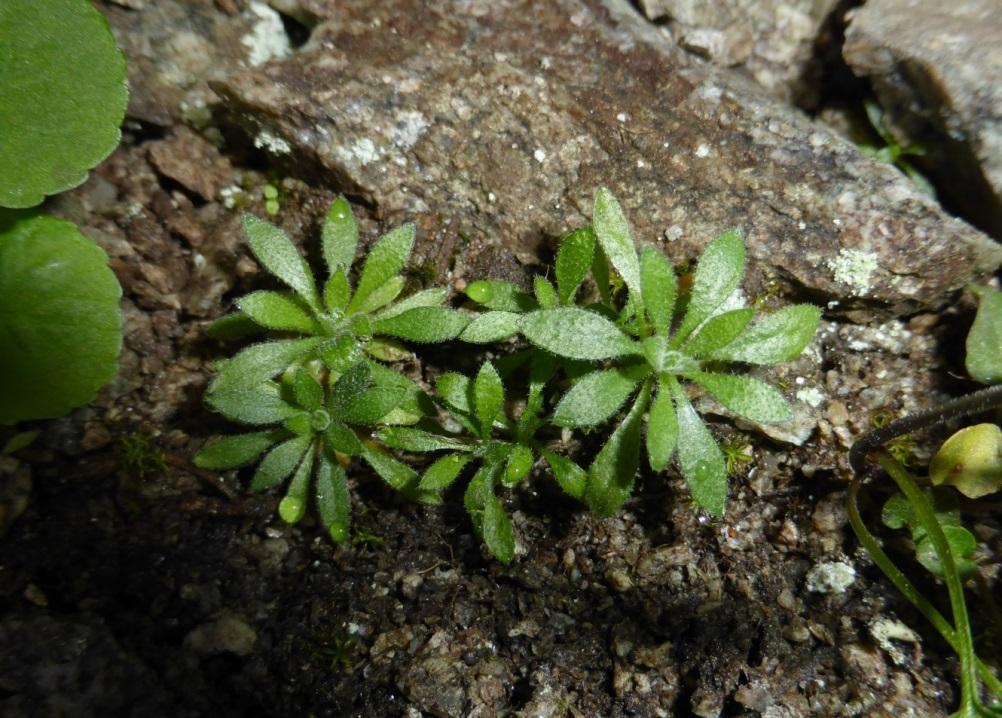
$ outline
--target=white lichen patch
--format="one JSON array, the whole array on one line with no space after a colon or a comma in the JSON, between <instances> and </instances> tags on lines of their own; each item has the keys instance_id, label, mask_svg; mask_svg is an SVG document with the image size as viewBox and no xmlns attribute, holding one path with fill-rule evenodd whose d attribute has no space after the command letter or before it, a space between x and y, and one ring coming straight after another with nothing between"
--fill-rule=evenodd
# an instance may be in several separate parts
<instances>
[{"instance_id":1,"label":"white lichen patch","mask_svg":"<svg viewBox=\"0 0 1002 718\"><path fill-rule=\"evenodd\" d=\"M356 164L364 166L378 160L380 155L379 151L371 139L367 138L358 138L347 147L339 146L336 150L336 154L341 161L347 164Z\"/></svg>"},{"instance_id":2,"label":"white lichen patch","mask_svg":"<svg viewBox=\"0 0 1002 718\"><path fill-rule=\"evenodd\" d=\"M818 408L824 400L824 394L817 387L808 387L798 390L796 393L796 398L800 401L814 408Z\"/></svg>"},{"instance_id":3,"label":"white lichen patch","mask_svg":"<svg viewBox=\"0 0 1002 718\"><path fill-rule=\"evenodd\" d=\"M405 111L398 114L396 122L391 131L391 140L394 145L402 150L406 150L415 145L430 124L422 113L415 111Z\"/></svg>"},{"instance_id":4,"label":"white lichen patch","mask_svg":"<svg viewBox=\"0 0 1002 718\"><path fill-rule=\"evenodd\" d=\"M254 139L254 146L277 155L288 154L291 152L291 147L286 140L267 129L262 128L257 134Z\"/></svg>"},{"instance_id":5,"label":"white lichen patch","mask_svg":"<svg viewBox=\"0 0 1002 718\"><path fill-rule=\"evenodd\" d=\"M897 641L916 644L920 642L919 636L911 629L900 621L884 617L880 617L874 620L869 626L869 631L878 646L886 652L894 662L900 665L906 662L906 657L902 650L891 641Z\"/></svg>"},{"instance_id":6,"label":"white lichen patch","mask_svg":"<svg viewBox=\"0 0 1002 718\"><path fill-rule=\"evenodd\" d=\"M535 160L542 164L546 159L546 152L541 149L536 149L533 154Z\"/></svg>"},{"instance_id":7,"label":"white lichen patch","mask_svg":"<svg viewBox=\"0 0 1002 718\"><path fill-rule=\"evenodd\" d=\"M233 209L236 205L239 198L243 196L244 192L238 185L230 185L223 188L219 191L220 198L224 206L229 209Z\"/></svg>"},{"instance_id":8,"label":"white lichen patch","mask_svg":"<svg viewBox=\"0 0 1002 718\"><path fill-rule=\"evenodd\" d=\"M808 591L818 593L839 594L844 593L856 578L856 572L852 565L843 561L833 561L831 562L821 562L812 567L808 573L806 586Z\"/></svg>"},{"instance_id":9,"label":"white lichen patch","mask_svg":"<svg viewBox=\"0 0 1002 718\"><path fill-rule=\"evenodd\" d=\"M258 18L252 28L251 32L241 38L241 43L248 48L248 63L252 66L258 66L274 58L281 58L287 56L290 51L289 39L281 20L280 14L263 2L253 0L250 5L249 10Z\"/></svg>"},{"instance_id":10,"label":"white lichen patch","mask_svg":"<svg viewBox=\"0 0 1002 718\"><path fill-rule=\"evenodd\" d=\"M873 252L855 249L841 248L838 257L829 259L825 262L831 271L836 282L848 287L852 295L857 296L864 295L869 292L872 286L872 278L879 266L879 256Z\"/></svg>"}]
</instances>

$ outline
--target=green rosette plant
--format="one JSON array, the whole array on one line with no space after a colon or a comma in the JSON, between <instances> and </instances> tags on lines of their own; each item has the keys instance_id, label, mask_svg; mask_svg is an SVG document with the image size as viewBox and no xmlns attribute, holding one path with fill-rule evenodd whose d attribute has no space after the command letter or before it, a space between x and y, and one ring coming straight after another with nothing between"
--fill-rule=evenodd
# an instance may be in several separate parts
<instances>
[{"instance_id":1,"label":"green rosette plant","mask_svg":"<svg viewBox=\"0 0 1002 718\"><path fill-rule=\"evenodd\" d=\"M598 453L588 471L585 500L595 513L604 517L616 512L632 491L643 443L650 466L656 473L664 470L675 455L696 504L714 515L723 515L727 492L726 460L714 437L693 406L682 381L697 384L733 414L755 422L784 422L793 418L790 407L779 391L759 379L719 370L727 364L768 365L789 361L799 355L815 335L821 310L809 304L786 307L753 322L754 309L725 307L743 277L746 251L739 232L731 230L709 243L698 263L691 291L680 299L676 275L670 263L650 246L638 255L623 210L607 188L596 192L592 229L598 245L579 238L566 282L554 293L556 302L518 314L518 331L535 346L565 359L603 363L577 378L555 408L551 420L557 426L576 428L602 425L627 405L627 412ZM587 308L570 305L578 285L573 280L590 266L604 303ZM618 312L613 306L605 257L621 278L628 296ZM646 415L646 443L642 438Z\"/></svg>"},{"instance_id":2,"label":"green rosette plant","mask_svg":"<svg viewBox=\"0 0 1002 718\"><path fill-rule=\"evenodd\" d=\"M432 343L455 338L469 322L469 315L440 305L449 297L447 288L429 288L398 300L407 280L402 275L414 244L415 227L409 223L386 234L371 247L354 288L349 277L358 247L358 227L347 200L339 197L328 210L322 229L322 254L329 274L321 292L306 261L282 230L252 215L245 215L245 230L251 251L265 269L289 287L289 291L259 290L237 299L238 313L225 317L213 327L217 336L244 332L249 322L254 330L269 330L282 336L247 347L222 364L205 397L210 406L238 421L246 403L242 397L290 366L317 358L331 371L339 374L370 357L389 362L409 355L397 340ZM397 406L395 422L414 422L421 416L422 391L403 377L399 378L411 387L410 399Z\"/></svg>"},{"instance_id":3,"label":"green rosette plant","mask_svg":"<svg viewBox=\"0 0 1002 718\"><path fill-rule=\"evenodd\" d=\"M444 451L448 452L429 466L420 478L418 489L431 492L442 491L452 485L468 465L478 466L465 490L464 505L476 530L493 556L504 563L511 562L516 548L512 523L495 491L498 487L513 488L528 476L538 458L544 458L563 490L578 499L582 498L586 481L585 472L573 461L548 449L537 437L537 433L547 422L541 415L544 403L543 386L556 370L551 357L535 351L523 354L519 359L529 361L529 393L524 407L516 418L509 417L506 408L508 404L501 375L491 362L484 362L474 379L455 372L444 373L436 382L437 399L466 434L451 435L424 427L391 427L378 430L377 438L388 446L408 452L424 453Z\"/></svg>"}]
</instances>

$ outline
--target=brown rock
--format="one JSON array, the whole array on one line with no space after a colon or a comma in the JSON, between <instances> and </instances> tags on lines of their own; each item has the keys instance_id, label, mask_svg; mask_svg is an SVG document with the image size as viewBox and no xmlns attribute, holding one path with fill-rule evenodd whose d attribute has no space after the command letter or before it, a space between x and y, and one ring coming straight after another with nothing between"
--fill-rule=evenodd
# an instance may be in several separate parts
<instances>
[{"instance_id":1,"label":"brown rock","mask_svg":"<svg viewBox=\"0 0 1002 718\"><path fill-rule=\"evenodd\" d=\"M216 147L194 132L184 127L179 127L166 139L153 142L149 146L150 161L157 171L208 201L218 199L219 190L232 182L233 170L229 160L220 154Z\"/></svg>"}]
</instances>

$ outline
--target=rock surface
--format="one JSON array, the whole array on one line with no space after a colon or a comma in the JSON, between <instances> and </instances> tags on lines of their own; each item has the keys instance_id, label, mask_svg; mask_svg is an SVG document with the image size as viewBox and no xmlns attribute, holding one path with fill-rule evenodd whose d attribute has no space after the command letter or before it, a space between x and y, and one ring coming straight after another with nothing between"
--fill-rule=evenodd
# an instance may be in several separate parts
<instances>
[{"instance_id":1,"label":"rock surface","mask_svg":"<svg viewBox=\"0 0 1002 718\"><path fill-rule=\"evenodd\" d=\"M998 239L1002 239L1002 81L1002 14L997 0L960 0L950 3L931 3L920 0L871 0L852 13L843 50L844 58L856 74L869 78L896 134L907 144L923 144L929 153L925 164L936 177L945 197Z\"/></svg>"},{"instance_id":2,"label":"rock surface","mask_svg":"<svg viewBox=\"0 0 1002 718\"><path fill-rule=\"evenodd\" d=\"M813 46L826 19L840 2L833 0L640 0L640 7L648 19L664 23L665 30L681 46L719 65L740 67L759 83L778 96L786 98L802 98L815 92L813 57Z\"/></svg>"},{"instance_id":3,"label":"rock surface","mask_svg":"<svg viewBox=\"0 0 1002 718\"><path fill-rule=\"evenodd\" d=\"M639 242L660 243L677 263L694 257L710 239L733 225L745 231L750 259L759 263L745 288L757 294L774 278L818 301L840 302L840 308L879 307L900 314L943 302L947 294L1000 264L1000 248L965 224L947 216L894 170L863 157L855 147L753 87L711 67L697 64L623 4L566 1L541 5L519 0L485 3L415 5L411 0L382 4L312 1L310 7L322 19L303 52L212 84L231 110L241 115L249 133L275 152L312 166L324 181L349 189L390 223L418 217L420 260L461 277L469 268L453 261L463 241L504 248L527 264L550 253L556 237L587 222L594 187L608 185L623 203Z\"/></svg>"}]
</instances>

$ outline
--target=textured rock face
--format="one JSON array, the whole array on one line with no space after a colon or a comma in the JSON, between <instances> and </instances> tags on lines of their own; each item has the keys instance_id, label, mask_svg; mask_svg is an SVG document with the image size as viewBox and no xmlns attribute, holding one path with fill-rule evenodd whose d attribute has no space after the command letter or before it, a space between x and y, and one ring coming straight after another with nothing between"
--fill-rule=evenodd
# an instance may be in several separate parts
<instances>
[{"instance_id":1,"label":"textured rock face","mask_svg":"<svg viewBox=\"0 0 1002 718\"><path fill-rule=\"evenodd\" d=\"M760 84L781 97L798 96L813 91L804 80L805 75L809 76L813 44L825 19L838 4L838 0L641 0L640 5L647 19L663 22L669 35L683 47L720 65L743 67Z\"/></svg>"},{"instance_id":2,"label":"textured rock face","mask_svg":"<svg viewBox=\"0 0 1002 718\"><path fill-rule=\"evenodd\" d=\"M760 265L745 287L755 294L776 278L818 300L837 302L840 308L884 308L903 313L943 301L946 294L999 264L999 251L986 237L946 215L895 171L860 156L855 147L730 75L692 61L624 5L569 2L417 3L407 0L383 4L311 1L307 9L321 20L304 51L212 84L227 105L241 114L258 144L350 190L390 223L418 217L424 261L463 276L463 261L479 262L469 251L451 266L466 239L529 262L552 251L554 238L587 221L594 187L607 184L622 201L640 242L659 243L676 262L691 258L713 237L733 225L745 230L751 258ZM479 269L497 264L491 257Z\"/></svg>"},{"instance_id":3,"label":"textured rock face","mask_svg":"<svg viewBox=\"0 0 1002 718\"><path fill-rule=\"evenodd\" d=\"M932 3L921 0L872 0L852 14L842 54L855 73L869 78L897 134L907 142L924 144L930 153L929 164L934 167L946 197L997 238L1002 239L1002 81L1002 14L997 0L962 0L950 3Z\"/></svg>"}]
</instances>

